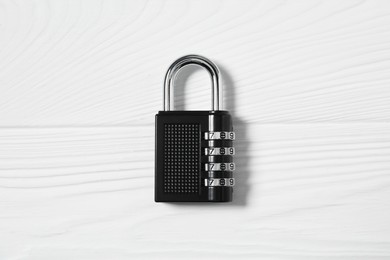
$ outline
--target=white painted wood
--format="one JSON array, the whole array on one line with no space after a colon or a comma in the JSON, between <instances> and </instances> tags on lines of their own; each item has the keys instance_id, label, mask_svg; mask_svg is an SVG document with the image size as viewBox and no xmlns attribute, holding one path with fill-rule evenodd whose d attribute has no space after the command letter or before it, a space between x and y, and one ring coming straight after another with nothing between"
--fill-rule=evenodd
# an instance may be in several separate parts
<instances>
[{"instance_id":1,"label":"white painted wood","mask_svg":"<svg viewBox=\"0 0 390 260\"><path fill-rule=\"evenodd\" d=\"M386 1L205 1L118 1L42 1L21 1L0 0L0 259L175 259L196 258L219 259L390 259L390 3ZM174 59L189 53L202 54L215 61L221 68L224 81L224 104L234 115L237 136L235 201L231 204L157 204L153 202L154 115L162 106L162 82L166 69ZM176 108L207 109L210 105L210 87L206 71L189 67L179 77L176 92Z\"/></svg>"}]
</instances>

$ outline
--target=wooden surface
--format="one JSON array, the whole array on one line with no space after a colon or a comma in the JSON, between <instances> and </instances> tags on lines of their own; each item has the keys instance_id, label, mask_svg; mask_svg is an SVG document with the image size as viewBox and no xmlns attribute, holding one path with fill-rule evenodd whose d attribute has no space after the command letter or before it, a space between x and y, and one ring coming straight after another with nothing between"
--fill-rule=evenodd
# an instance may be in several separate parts
<instances>
[{"instance_id":1,"label":"wooden surface","mask_svg":"<svg viewBox=\"0 0 390 260\"><path fill-rule=\"evenodd\" d=\"M0 259L13 260L38 259L198 259L390 259L390 1L213 1L209 0L193 1L64 1L21 1L0 0ZM235 201L231 204L156 204L153 200L154 168L154 116L162 106L162 83L166 69L174 59L189 53L202 54L220 65L224 82L224 107L234 115L237 140ZM206 109L210 107L210 83L206 71L190 67L180 75L175 93L176 109Z\"/></svg>"}]
</instances>

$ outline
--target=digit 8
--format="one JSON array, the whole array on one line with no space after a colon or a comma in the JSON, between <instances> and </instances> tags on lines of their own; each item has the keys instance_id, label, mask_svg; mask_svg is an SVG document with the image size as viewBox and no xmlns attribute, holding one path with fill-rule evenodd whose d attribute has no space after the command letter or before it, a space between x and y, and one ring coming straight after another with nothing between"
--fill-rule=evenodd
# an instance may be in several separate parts
<instances>
[{"instance_id":1,"label":"digit 8","mask_svg":"<svg viewBox=\"0 0 390 260\"><path fill-rule=\"evenodd\" d=\"M226 164L225 163L221 163L220 165L220 169L221 171L225 171L226 169Z\"/></svg>"}]
</instances>

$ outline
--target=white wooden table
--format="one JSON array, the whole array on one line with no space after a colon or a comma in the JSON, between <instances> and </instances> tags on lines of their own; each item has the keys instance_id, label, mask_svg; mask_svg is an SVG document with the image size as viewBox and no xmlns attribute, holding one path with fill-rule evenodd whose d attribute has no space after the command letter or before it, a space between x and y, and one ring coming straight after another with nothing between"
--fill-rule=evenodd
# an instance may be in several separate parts
<instances>
[{"instance_id":1,"label":"white wooden table","mask_svg":"<svg viewBox=\"0 0 390 260\"><path fill-rule=\"evenodd\" d=\"M107 259L246 259L390 259L390 1L309 1L210 1L170 1L16 0L0 0L0 260ZM235 201L231 204L158 204L154 202L154 116L162 107L162 82L167 68L174 59L189 53L202 54L220 65L224 82L224 107L234 115L237 140ZM210 78L204 70L189 67L180 75L175 93L176 109L210 109Z\"/></svg>"}]
</instances>

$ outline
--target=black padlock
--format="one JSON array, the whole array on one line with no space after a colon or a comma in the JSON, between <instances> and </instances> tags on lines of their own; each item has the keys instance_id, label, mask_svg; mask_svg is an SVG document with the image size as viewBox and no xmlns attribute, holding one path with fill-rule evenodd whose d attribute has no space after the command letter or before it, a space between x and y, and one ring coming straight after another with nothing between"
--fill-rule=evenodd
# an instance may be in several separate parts
<instances>
[{"instance_id":1,"label":"black padlock","mask_svg":"<svg viewBox=\"0 0 390 260\"><path fill-rule=\"evenodd\" d=\"M233 145L234 136L231 116L228 111L219 110L221 99L219 69L215 64L206 58L196 55L187 55L175 61L169 68L165 76L164 89L164 111L160 111L156 116L155 192L155 202L232 202L232 194L235 181L232 174L235 167L233 160L235 149ZM204 68L210 73L212 81L212 111L170 111L170 92L175 78L180 69L187 65L198 65Z\"/></svg>"}]
</instances>

